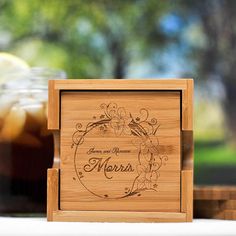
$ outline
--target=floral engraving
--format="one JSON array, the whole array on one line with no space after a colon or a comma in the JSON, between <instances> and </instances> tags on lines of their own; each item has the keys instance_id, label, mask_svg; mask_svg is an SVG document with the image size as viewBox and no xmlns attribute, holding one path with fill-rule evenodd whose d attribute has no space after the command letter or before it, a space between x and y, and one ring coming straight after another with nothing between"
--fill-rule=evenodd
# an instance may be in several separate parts
<instances>
[{"instance_id":1,"label":"floral engraving","mask_svg":"<svg viewBox=\"0 0 236 236\"><path fill-rule=\"evenodd\" d=\"M138 115L134 115L126 111L125 107L120 107L114 102L107 104L104 103L100 105L102 112L98 117L93 117L94 121L89 123L83 128L81 123L76 123L76 130L72 136L72 148L75 147L74 158L75 171L81 183L88 191L97 196L103 198L109 198L108 194L102 195L98 195L86 187L82 180L83 176L83 173L79 172L76 163L76 156L77 150L83 143L88 133L92 130L96 129L102 136L106 136L107 132L112 132L116 136L126 135L131 136L133 145L137 148L137 155L136 176L133 180L130 188L126 187L124 194L121 198L127 197L135 195L140 197L142 191L150 190L154 191L158 191L158 179L160 176L160 168L165 164L169 157L160 151L159 142L157 135L160 124L158 123L156 118L149 119L149 114L148 110L144 108L140 109ZM87 171L94 170L97 166L97 171L104 171L105 175L108 176L106 172L108 160L95 159L94 165L96 164L96 166L92 166L87 165L85 170ZM130 164L126 167L122 166L109 166L109 170L123 171L125 170L129 171L133 170ZM106 168L102 170L103 167Z\"/></svg>"}]
</instances>

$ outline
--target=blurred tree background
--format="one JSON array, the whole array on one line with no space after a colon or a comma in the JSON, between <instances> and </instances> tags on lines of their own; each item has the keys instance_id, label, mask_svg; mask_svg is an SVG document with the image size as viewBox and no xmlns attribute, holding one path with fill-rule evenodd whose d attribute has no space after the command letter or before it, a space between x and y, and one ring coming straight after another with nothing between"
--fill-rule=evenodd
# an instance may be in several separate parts
<instances>
[{"instance_id":1,"label":"blurred tree background","mask_svg":"<svg viewBox=\"0 0 236 236\"><path fill-rule=\"evenodd\" d=\"M236 184L236 55L236 0L207 0L203 1L191 0L160 1L156 0L118 0L114 1L88 0L0 0L0 51L6 51L21 57L32 66L40 66L58 68L65 70L69 78L84 78L88 79L99 78L112 78L117 79L134 78L139 79L165 77L190 77L195 79L195 170L197 183L232 183Z\"/></svg>"}]
</instances>

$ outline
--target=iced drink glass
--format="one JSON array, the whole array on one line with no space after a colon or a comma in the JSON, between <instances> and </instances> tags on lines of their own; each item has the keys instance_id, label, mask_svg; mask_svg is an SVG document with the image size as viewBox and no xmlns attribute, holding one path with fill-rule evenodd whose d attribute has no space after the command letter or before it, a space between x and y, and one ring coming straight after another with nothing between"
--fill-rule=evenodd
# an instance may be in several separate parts
<instances>
[{"instance_id":1,"label":"iced drink glass","mask_svg":"<svg viewBox=\"0 0 236 236\"><path fill-rule=\"evenodd\" d=\"M30 74L23 80L21 79L5 85L0 89L0 213L4 214L23 213L36 213L45 212L46 206L46 178L47 168L51 167L53 163L53 149L54 149L52 133L47 130L47 80L55 78L64 78L65 74L60 71L41 69L43 68L31 69Z\"/></svg>"}]
</instances>

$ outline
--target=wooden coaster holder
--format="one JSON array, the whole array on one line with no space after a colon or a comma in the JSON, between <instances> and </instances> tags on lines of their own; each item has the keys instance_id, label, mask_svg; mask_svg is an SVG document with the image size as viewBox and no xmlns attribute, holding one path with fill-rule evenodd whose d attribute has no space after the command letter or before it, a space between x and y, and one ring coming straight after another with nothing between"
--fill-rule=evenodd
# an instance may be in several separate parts
<instances>
[{"instance_id":1,"label":"wooden coaster holder","mask_svg":"<svg viewBox=\"0 0 236 236\"><path fill-rule=\"evenodd\" d=\"M47 197L47 221L53 221L124 222L192 222L193 214L193 96L193 79L169 79L163 80L160 79L156 80L49 80L48 128L54 132L54 167L48 170ZM177 163L177 154L169 154L168 163L160 171L160 176L156 177L155 181L159 180L157 187L153 185L157 189L156 194L157 198L150 198L148 195L156 193L147 187L140 186L140 182L134 182L137 186L134 192L129 188L125 197L117 197L118 200L108 199L110 195L118 194L114 189L100 198L100 188L89 192L94 186L93 180L94 176L86 170L85 177L87 182L89 191L85 192L85 188L81 185L82 181L79 176L74 175L77 169L73 170L70 160L70 151L69 146L70 140L66 138L70 133L71 128L70 125L74 127L74 118L69 119L68 117L74 117L85 116L81 122L90 118L86 109L90 105L108 97L122 105L122 110L126 100L120 96L121 92L128 100L127 105L132 112L136 113L136 106L142 105L148 107L150 114L162 117L169 117L165 114L170 114L170 121L168 127L163 121L160 130L163 134L162 143L164 143L164 136L169 136L167 132L172 132L173 121L171 117L175 114L179 114L180 123L179 126L180 132L178 133L179 147L170 150L179 152L179 174L175 176L176 184L172 186L165 174L169 172L178 173L174 171L172 166L177 166L172 159L176 158ZM117 168L113 175L103 179L99 167L96 173L101 177L97 184L102 187L99 182L106 184L118 173L124 183L128 182L125 176L130 176L137 170L134 164L133 169L129 166L124 171L134 171L123 175ZM153 201L153 209L161 209L160 197L162 199L164 207L161 211L157 210L152 210L148 203L150 199ZM179 107L179 111L175 110L171 111L172 107L177 103L173 98L178 95ZM175 187L176 191L175 201L171 202L171 196L167 193L172 191ZM121 140L128 140L128 136L123 135L125 136L117 140L122 147L126 146ZM166 103L168 113L159 101L165 102L165 96L168 101L174 101ZM91 144L92 136L85 140L88 140L81 152ZM153 167L155 163L148 159L150 163L154 163L146 173L155 173ZM120 135L119 120L115 124L117 134ZM86 106L78 102L80 98L87 102L88 106ZM120 190L120 185L116 185L116 182L112 182L111 188L116 187ZM139 125L138 116L136 122L133 117L131 121ZM130 153L131 164L136 162ZM91 115L99 113L93 107L94 111ZM73 159L81 165L80 159ZM106 105L106 109L110 109L110 105ZM76 113L78 109L82 109L80 113ZM148 101L154 105L148 106ZM111 133L113 139L116 140L115 136ZM170 208L168 208L168 201L170 201ZM119 203L122 210L118 209ZM138 176L144 173L140 171ZM178 204L178 210L174 210ZM89 101L94 98L93 103ZM78 196L78 203L75 197ZM153 99L157 103L152 103ZM73 103L75 108L73 113ZM65 130L64 126L69 126ZM72 150L76 147L72 145ZM109 191L104 186L104 190ZM69 202L70 197L73 201ZM77 128L77 131L83 132ZM147 184L153 184L152 181ZM159 195L164 194L162 198ZM144 148L140 153L144 152ZM82 158L86 158L82 154ZM100 125L100 123L93 122Z\"/></svg>"}]
</instances>

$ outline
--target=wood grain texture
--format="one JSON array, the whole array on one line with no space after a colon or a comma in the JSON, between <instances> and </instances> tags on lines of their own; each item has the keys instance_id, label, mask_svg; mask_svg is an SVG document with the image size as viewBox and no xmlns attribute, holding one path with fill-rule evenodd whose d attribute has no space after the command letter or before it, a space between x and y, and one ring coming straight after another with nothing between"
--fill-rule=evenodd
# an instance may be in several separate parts
<instances>
[{"instance_id":1,"label":"wood grain texture","mask_svg":"<svg viewBox=\"0 0 236 236\"><path fill-rule=\"evenodd\" d=\"M134 80L130 79L126 80L112 80L98 79L88 80L84 79L76 80L72 80L54 80L49 82L49 102L50 108L48 128L51 129L59 129L59 117L58 113L59 105L59 98L60 91L65 90L163 90L177 90L182 91L182 97L183 101L182 110L182 126L183 130L193 130L193 83L194 85L193 79L160 79L152 80L148 79L142 80Z\"/></svg>"},{"instance_id":2,"label":"wood grain texture","mask_svg":"<svg viewBox=\"0 0 236 236\"><path fill-rule=\"evenodd\" d=\"M55 168L50 168L52 169L48 169L47 174L47 219L48 221L52 221L54 220L53 216L53 212L56 211L58 211L59 207L59 170Z\"/></svg>"},{"instance_id":3,"label":"wood grain texture","mask_svg":"<svg viewBox=\"0 0 236 236\"><path fill-rule=\"evenodd\" d=\"M216 186L195 186L194 189L194 200L227 200L236 199L236 186L220 186L214 185Z\"/></svg>"},{"instance_id":4,"label":"wood grain texture","mask_svg":"<svg viewBox=\"0 0 236 236\"><path fill-rule=\"evenodd\" d=\"M48 83L48 129L51 130L59 130L60 126L59 118L60 116L60 90L56 89L54 85L58 82L55 80L49 80Z\"/></svg>"},{"instance_id":5,"label":"wood grain texture","mask_svg":"<svg viewBox=\"0 0 236 236\"><path fill-rule=\"evenodd\" d=\"M194 87L194 81L191 79L187 80L186 79L186 84L187 88L182 90L182 130L193 130L193 105Z\"/></svg>"},{"instance_id":6,"label":"wood grain texture","mask_svg":"<svg viewBox=\"0 0 236 236\"><path fill-rule=\"evenodd\" d=\"M55 131L55 138L58 143L58 136L60 132L60 146L56 145L54 167L61 168L49 171L48 178L48 202L47 213L49 221L75 221L126 222L180 222L192 220L193 153L192 127L193 119L192 115L193 109L193 79L173 79L163 80L58 80L49 82L49 112L48 127ZM115 109L116 115L109 114L115 118L110 125L119 137L122 126L127 132L127 123L130 124L130 119L141 119L145 112L137 112L138 108L148 104L149 116L155 118L162 124L157 128L158 138L158 149L149 150L155 141L149 138L148 148L149 152L143 150L137 157L144 156L150 165L155 163L155 159L149 157L151 152L158 153L163 156L169 156L166 165L160 165L157 187L158 191L149 191L151 182L138 180L139 185L145 186L145 191L141 191L138 196L137 191L132 191L127 187L122 190L125 194L133 192L129 197L120 198L122 191L121 186L126 186L128 181L124 174L126 172L127 176L131 176L137 169L139 174L145 172L142 179L151 179L146 172L148 165L144 168L133 166L136 155L129 138L126 134L121 138L114 137L106 126L102 127L98 134L98 130L90 132L90 136L86 135L85 141L79 148L79 158L74 164L84 166L88 164L82 157L91 145L95 144L95 152L91 154L95 158L99 157L102 150L116 148L122 146L112 154L117 153L116 163L111 161L113 156L106 162L100 162L95 169L99 170L99 175L89 175L86 186L92 187L99 196L95 196L78 184L81 177L79 169L74 176L75 168L71 159L71 152L75 147L80 137L83 132L82 128L86 123L90 128L91 116L93 112L92 123L96 123L97 127L101 127L101 116L99 108L93 105L102 101L112 98L122 103L118 105L120 109ZM140 129L131 122L132 131L145 139L145 126ZM104 174L103 170L106 163L108 167L106 175L113 180L111 185L104 183ZM67 100L63 107L63 94L70 94L72 100ZM123 107L132 113L132 117L125 115L129 122L125 121ZM234 214L230 209L232 202L227 204L228 215L232 218ZM108 132L109 139L101 138L101 130L104 134ZM112 195L119 199L107 199ZM98 200L103 192L103 200ZM136 146L143 147L140 142ZM162 121L168 121L164 126ZM85 106L77 104L83 104L86 99ZM119 177L116 181L114 175ZM101 146L101 151L96 147ZM57 161L60 156L60 163ZM128 159L122 157L129 156Z\"/></svg>"},{"instance_id":7,"label":"wood grain texture","mask_svg":"<svg viewBox=\"0 0 236 236\"><path fill-rule=\"evenodd\" d=\"M124 80L104 79L94 79L90 80L82 79L76 80L72 79L74 80L54 80L55 85L55 89L60 90L116 90L184 90L188 89L188 81L193 80L191 79L154 79L156 80L150 79L138 80L128 79Z\"/></svg>"},{"instance_id":8,"label":"wood grain texture","mask_svg":"<svg viewBox=\"0 0 236 236\"><path fill-rule=\"evenodd\" d=\"M223 219L226 220L236 220L236 187L234 186L196 186L194 189L194 216L197 218Z\"/></svg>"},{"instance_id":9,"label":"wood grain texture","mask_svg":"<svg viewBox=\"0 0 236 236\"><path fill-rule=\"evenodd\" d=\"M180 212L180 92L120 92L62 92L61 103L61 168L61 210L113 210L159 211ZM111 170L106 171L105 166L100 171L99 166L109 159L110 170L113 166L130 166L130 171L119 171ZM76 142L91 122L94 126L90 132L86 132L81 145L72 142L72 136L77 132ZM81 132L75 130L79 123ZM95 167L99 160L103 161ZM105 108L100 109L103 103ZM96 163L91 163L96 159ZM152 121L154 125L150 125Z\"/></svg>"},{"instance_id":10,"label":"wood grain texture","mask_svg":"<svg viewBox=\"0 0 236 236\"><path fill-rule=\"evenodd\" d=\"M63 221L72 222L76 221L85 222L137 222L135 223L142 222L182 222L186 221L186 214L184 213L162 212L139 212L117 211L60 211L62 210L53 212L53 217L54 221Z\"/></svg>"},{"instance_id":11,"label":"wood grain texture","mask_svg":"<svg viewBox=\"0 0 236 236\"><path fill-rule=\"evenodd\" d=\"M55 168L51 168L53 169L48 169L48 179L47 202L47 221L62 221L72 222L76 221L89 222L182 222L186 221L186 213L161 212L145 212L113 211L68 211L60 210L58 201L59 197L59 188L58 190L59 182L59 170Z\"/></svg>"},{"instance_id":12,"label":"wood grain texture","mask_svg":"<svg viewBox=\"0 0 236 236\"><path fill-rule=\"evenodd\" d=\"M191 170L183 170L181 175L182 179L181 204L182 208L181 209L182 212L186 212L186 221L190 222L191 220L192 222L193 214L193 176L193 171Z\"/></svg>"}]
</instances>

